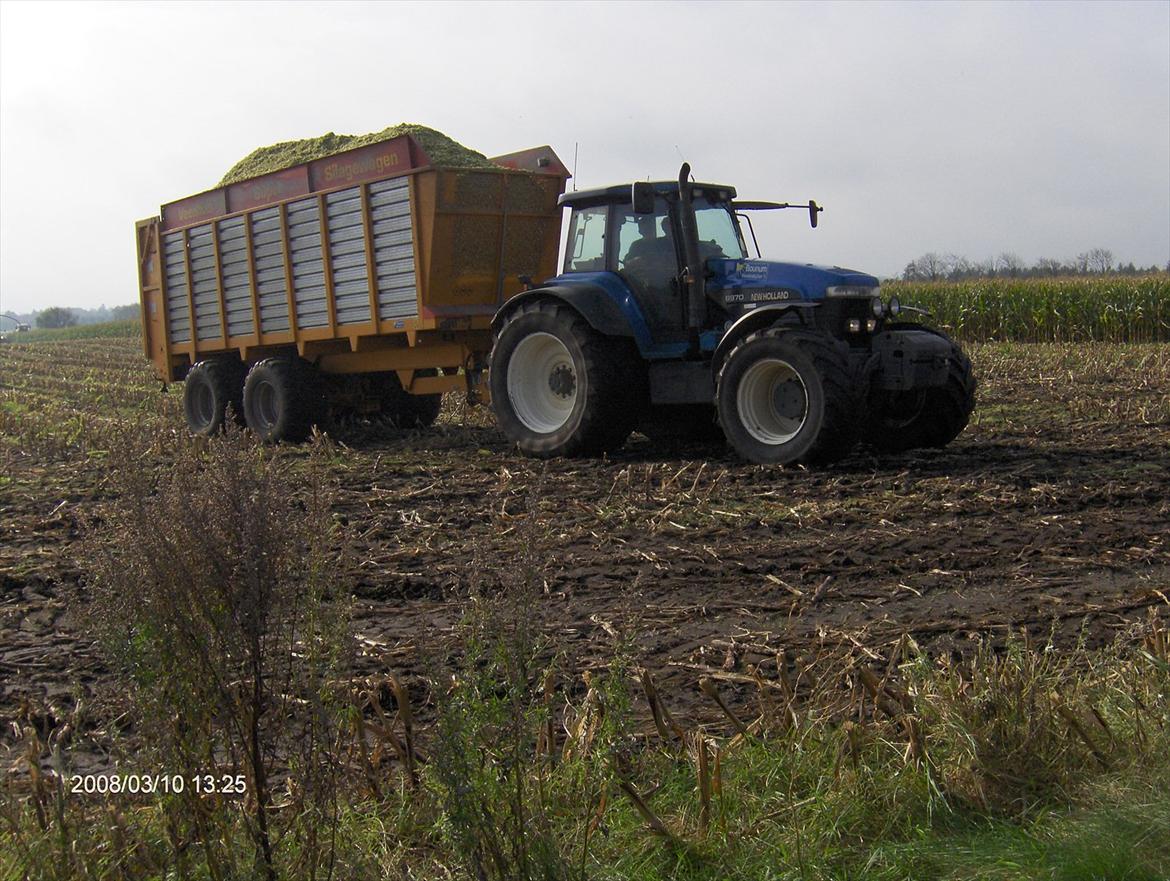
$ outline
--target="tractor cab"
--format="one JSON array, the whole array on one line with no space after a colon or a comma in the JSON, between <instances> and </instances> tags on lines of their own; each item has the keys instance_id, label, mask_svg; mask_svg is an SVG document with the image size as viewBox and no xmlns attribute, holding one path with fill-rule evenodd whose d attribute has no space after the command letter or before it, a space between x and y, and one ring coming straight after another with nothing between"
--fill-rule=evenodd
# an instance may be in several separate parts
<instances>
[{"instance_id":1,"label":"tractor cab","mask_svg":"<svg viewBox=\"0 0 1170 881\"><path fill-rule=\"evenodd\" d=\"M561 204L572 209L561 280L582 280L580 273L612 273L622 282L639 309L655 344L673 349L687 341L687 296L683 279L687 263L682 212L676 181L646 184L648 198L643 204L633 205L630 186L617 186L563 194ZM733 187L715 184L693 184L693 207L702 260L741 260L747 257L745 242L731 204L736 194ZM705 324L722 324L726 317L718 307Z\"/></svg>"},{"instance_id":2,"label":"tractor cab","mask_svg":"<svg viewBox=\"0 0 1170 881\"><path fill-rule=\"evenodd\" d=\"M814 202L798 205L758 201L738 201L734 187L718 184L670 181L607 187L563 194L559 203L572 209L562 273L552 283L602 285L630 316L643 357L653 359L713 353L726 328L757 310L818 305L806 318L824 330L856 347L866 346L889 313L879 298L879 280L872 275L843 268L758 259L750 259L741 221L751 211L796 207L808 210L813 227L821 208ZM688 216L693 217L693 256L687 257ZM689 265L702 267L698 273L688 273Z\"/></svg>"}]
</instances>

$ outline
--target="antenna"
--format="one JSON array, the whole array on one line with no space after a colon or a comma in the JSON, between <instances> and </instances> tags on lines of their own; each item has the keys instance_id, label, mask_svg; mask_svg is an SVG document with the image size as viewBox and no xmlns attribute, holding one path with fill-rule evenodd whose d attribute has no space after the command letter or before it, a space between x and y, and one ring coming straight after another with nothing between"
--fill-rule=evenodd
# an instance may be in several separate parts
<instances>
[{"instance_id":1,"label":"antenna","mask_svg":"<svg viewBox=\"0 0 1170 881\"><path fill-rule=\"evenodd\" d=\"M578 142L574 142L574 157L572 177L573 179L573 191L575 192L577 189L576 183L577 171L578 147Z\"/></svg>"},{"instance_id":2,"label":"antenna","mask_svg":"<svg viewBox=\"0 0 1170 881\"><path fill-rule=\"evenodd\" d=\"M682 162L686 163L687 161L686 157L685 157L677 144L675 146L676 152L678 152L679 157ZM690 180L694 183L695 179L692 171L690 176Z\"/></svg>"}]
</instances>

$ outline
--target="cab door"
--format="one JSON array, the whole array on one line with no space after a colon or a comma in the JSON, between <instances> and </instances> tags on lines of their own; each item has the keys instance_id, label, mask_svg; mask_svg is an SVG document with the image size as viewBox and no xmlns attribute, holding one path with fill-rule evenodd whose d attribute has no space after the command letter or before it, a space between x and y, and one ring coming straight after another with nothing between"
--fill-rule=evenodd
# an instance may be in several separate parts
<instances>
[{"instance_id":1,"label":"cab door","mask_svg":"<svg viewBox=\"0 0 1170 881\"><path fill-rule=\"evenodd\" d=\"M686 341L685 302L679 280L682 269L682 259L669 207L665 199L656 198L654 214L634 214L632 206L614 205L611 216L612 239L617 272L629 285L648 323L651 335L656 344Z\"/></svg>"}]
</instances>

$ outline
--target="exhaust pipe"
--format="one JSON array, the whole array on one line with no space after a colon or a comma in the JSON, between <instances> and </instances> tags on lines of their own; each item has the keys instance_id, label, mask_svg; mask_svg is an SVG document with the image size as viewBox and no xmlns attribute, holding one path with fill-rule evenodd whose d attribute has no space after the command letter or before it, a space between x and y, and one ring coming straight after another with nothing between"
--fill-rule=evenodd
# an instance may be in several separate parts
<instances>
[{"instance_id":1,"label":"exhaust pipe","mask_svg":"<svg viewBox=\"0 0 1170 881\"><path fill-rule=\"evenodd\" d=\"M681 167L678 180L680 216L686 265L684 276L687 292L688 357L696 359L700 356L699 334L706 317L705 269L700 258L697 222L692 200L692 193L689 181L691 168L685 161Z\"/></svg>"}]
</instances>

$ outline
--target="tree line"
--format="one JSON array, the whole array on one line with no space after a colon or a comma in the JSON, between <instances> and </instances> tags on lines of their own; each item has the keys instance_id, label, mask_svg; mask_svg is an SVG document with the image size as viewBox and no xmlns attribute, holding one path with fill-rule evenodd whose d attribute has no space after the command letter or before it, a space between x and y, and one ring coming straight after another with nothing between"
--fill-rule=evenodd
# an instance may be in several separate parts
<instances>
[{"instance_id":1,"label":"tree line","mask_svg":"<svg viewBox=\"0 0 1170 881\"><path fill-rule=\"evenodd\" d=\"M129 304L110 308L103 305L95 309L85 309L58 307L49 307L35 314L35 325L39 328L62 328L75 326L79 324L92 324L113 321L120 321L138 318L140 307L136 304Z\"/></svg>"},{"instance_id":2,"label":"tree line","mask_svg":"<svg viewBox=\"0 0 1170 881\"><path fill-rule=\"evenodd\" d=\"M1131 262L1124 264L1117 263L1111 249L1095 248L1068 259L1040 258L1030 265L1014 252L1005 252L995 257L982 260L971 260L961 255L930 252L908 262L900 278L907 281L963 280L977 278L1021 278L1111 274L1135 275L1165 271L1170 272L1170 261L1164 268L1156 266L1140 267Z\"/></svg>"}]
</instances>

